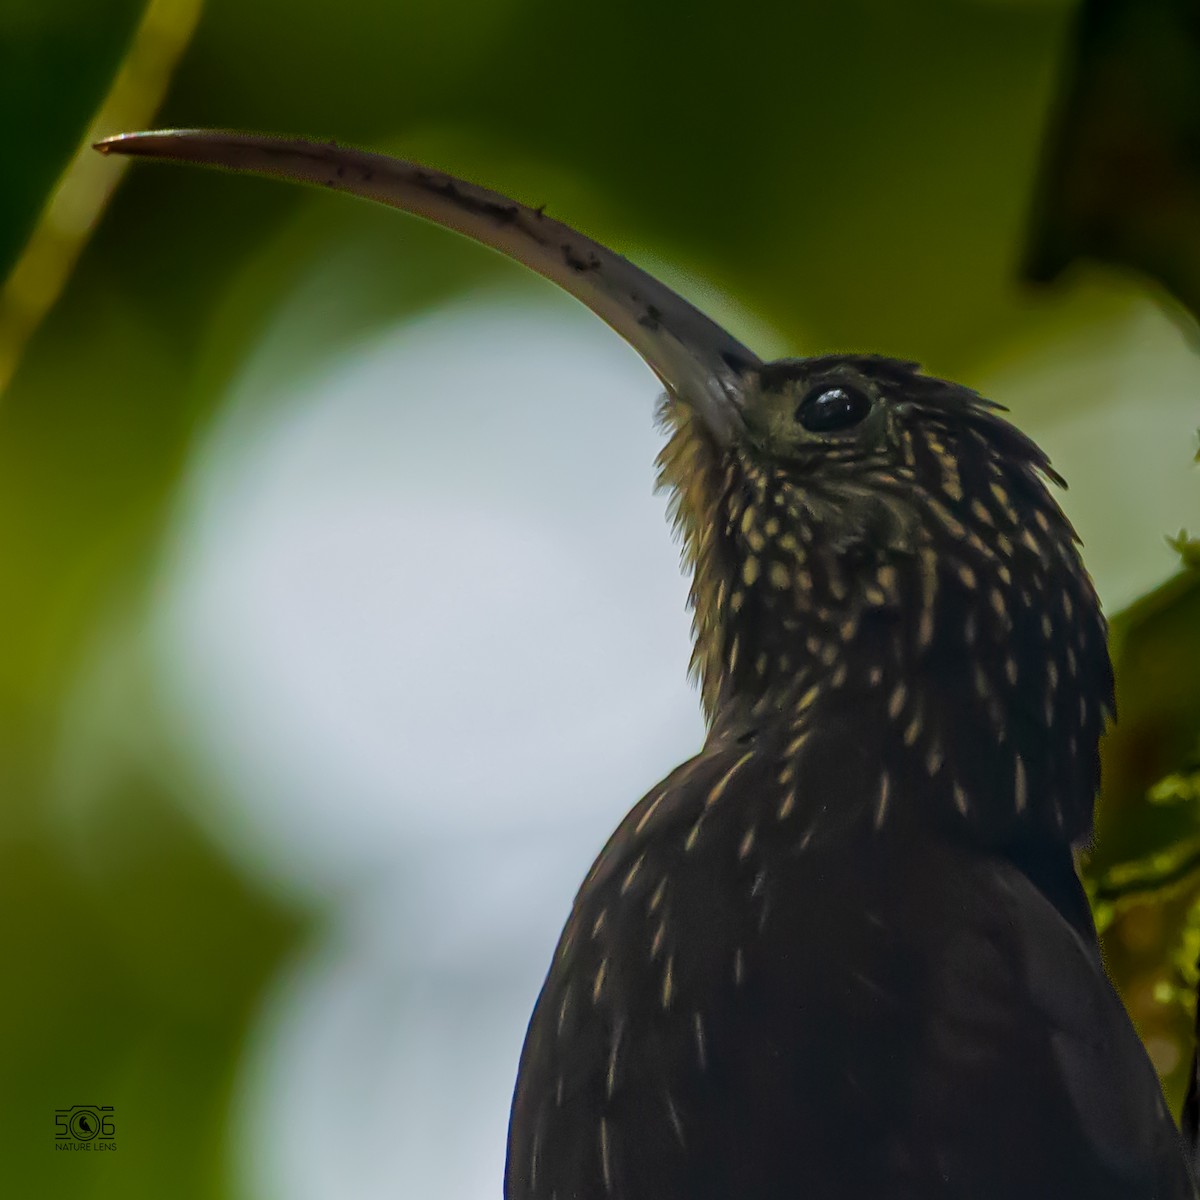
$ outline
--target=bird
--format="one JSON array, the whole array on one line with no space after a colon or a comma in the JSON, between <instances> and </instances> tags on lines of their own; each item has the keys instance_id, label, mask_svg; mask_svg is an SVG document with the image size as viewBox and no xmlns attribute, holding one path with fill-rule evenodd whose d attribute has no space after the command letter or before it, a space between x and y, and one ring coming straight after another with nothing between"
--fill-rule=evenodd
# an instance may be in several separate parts
<instances>
[{"instance_id":1,"label":"bird","mask_svg":"<svg viewBox=\"0 0 1200 1200\"><path fill-rule=\"evenodd\" d=\"M657 466L690 573L694 672L708 729L701 750L638 801L601 851L577 893L528 1025L510 1112L504 1200L847 1200L853 1198L1172 1200L1197 1194L1153 1068L1107 976L1073 853L1090 838L1099 779L1098 742L1115 708L1105 621L1073 529L1049 487L1062 483L1042 451L975 390L926 374L914 363L861 352L764 361L684 299L614 252L537 209L422 165L327 143L216 131L172 130L118 136L98 145L102 152L171 159L318 184L372 198L456 230L530 266L585 303L643 356L666 390L657 411L666 439Z\"/></svg>"}]
</instances>

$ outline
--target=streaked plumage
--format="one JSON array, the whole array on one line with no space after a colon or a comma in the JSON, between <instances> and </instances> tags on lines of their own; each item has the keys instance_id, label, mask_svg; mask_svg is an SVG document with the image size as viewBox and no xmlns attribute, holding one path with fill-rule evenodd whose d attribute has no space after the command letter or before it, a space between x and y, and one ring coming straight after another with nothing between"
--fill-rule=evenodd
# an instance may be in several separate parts
<instances>
[{"instance_id":1,"label":"streaked plumage","mask_svg":"<svg viewBox=\"0 0 1200 1200\"><path fill-rule=\"evenodd\" d=\"M1089 834L1098 773L1097 740L1113 701L1104 625L1070 527L1043 483L1050 469L1040 451L971 391L920 375L912 365L861 355L768 364L746 399L748 443L717 453L690 415L667 402L663 418L674 432L661 461L695 577L696 666L713 729L702 753L649 795L619 828L583 885L531 1023L514 1105L508 1179L509 1200L571 1196L702 1200L733 1197L1184 1197L1193 1193L1155 1075L1101 967L1094 929L1071 862L1070 844ZM786 419L806 395L843 386L870 394L880 429L797 448Z\"/></svg>"},{"instance_id":2,"label":"streaked plumage","mask_svg":"<svg viewBox=\"0 0 1200 1200\"><path fill-rule=\"evenodd\" d=\"M1044 484L1055 477L1042 453L973 391L922 375L912 364L862 354L765 363L688 304L618 256L538 211L420 166L332 146L220 133L139 134L101 147L318 182L419 213L522 260L587 303L642 354L668 389L660 417L671 436L659 463L693 576L695 668L710 729L704 748L631 811L592 867L568 921L528 1029L510 1122L505 1200L854 1200L860 1198L1175 1200L1195 1193L1150 1063L1106 977L1070 848L1089 835L1098 775L1097 742L1113 705L1104 623L1071 528Z\"/></svg>"}]
</instances>

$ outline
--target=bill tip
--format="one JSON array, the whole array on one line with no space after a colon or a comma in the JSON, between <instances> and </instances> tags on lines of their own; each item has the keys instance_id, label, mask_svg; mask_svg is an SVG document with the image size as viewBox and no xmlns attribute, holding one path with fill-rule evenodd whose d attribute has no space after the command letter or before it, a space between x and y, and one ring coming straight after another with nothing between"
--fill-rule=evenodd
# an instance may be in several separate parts
<instances>
[{"instance_id":1,"label":"bill tip","mask_svg":"<svg viewBox=\"0 0 1200 1200\"><path fill-rule=\"evenodd\" d=\"M107 155L113 152L122 152L126 147L127 143L138 136L137 134L122 133L110 136L93 143L92 148L98 152Z\"/></svg>"},{"instance_id":2,"label":"bill tip","mask_svg":"<svg viewBox=\"0 0 1200 1200\"><path fill-rule=\"evenodd\" d=\"M114 152L126 154L145 153L156 140L156 135L162 131L140 131L121 133L109 136L93 143L93 149L102 154L107 155Z\"/></svg>"}]
</instances>

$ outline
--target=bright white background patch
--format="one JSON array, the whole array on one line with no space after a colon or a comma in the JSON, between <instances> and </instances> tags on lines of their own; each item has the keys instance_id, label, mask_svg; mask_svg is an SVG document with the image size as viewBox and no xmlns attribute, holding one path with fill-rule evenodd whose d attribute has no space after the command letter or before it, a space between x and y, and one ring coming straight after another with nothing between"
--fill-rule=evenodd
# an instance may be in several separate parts
<instances>
[{"instance_id":1,"label":"bright white background patch","mask_svg":"<svg viewBox=\"0 0 1200 1200\"><path fill-rule=\"evenodd\" d=\"M156 642L169 715L195 768L212 773L227 810L200 814L215 836L260 876L331 911L321 939L280 980L266 1009L244 1075L242 1172L251 1195L296 1200L498 1195L507 1111L524 1025L572 896L591 858L627 807L702 741L696 695L687 683L687 587L653 482L655 380L631 352L582 310L460 306L387 333L284 397L262 395L270 364L253 363L198 458L179 521L158 611Z\"/></svg>"}]
</instances>

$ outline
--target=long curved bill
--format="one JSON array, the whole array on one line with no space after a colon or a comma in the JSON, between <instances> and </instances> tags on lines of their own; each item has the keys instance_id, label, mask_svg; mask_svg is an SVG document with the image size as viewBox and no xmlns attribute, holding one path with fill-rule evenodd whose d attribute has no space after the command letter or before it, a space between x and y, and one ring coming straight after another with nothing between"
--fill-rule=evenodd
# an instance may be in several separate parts
<instances>
[{"instance_id":1,"label":"long curved bill","mask_svg":"<svg viewBox=\"0 0 1200 1200\"><path fill-rule=\"evenodd\" d=\"M583 302L638 351L671 394L698 414L718 440L725 441L737 425L745 374L761 365L760 359L692 305L621 256L554 219L492 191L411 162L333 144L220 131L170 130L121 135L96 144L99 152L167 159L321 185L371 199L453 229L528 266Z\"/></svg>"}]
</instances>

